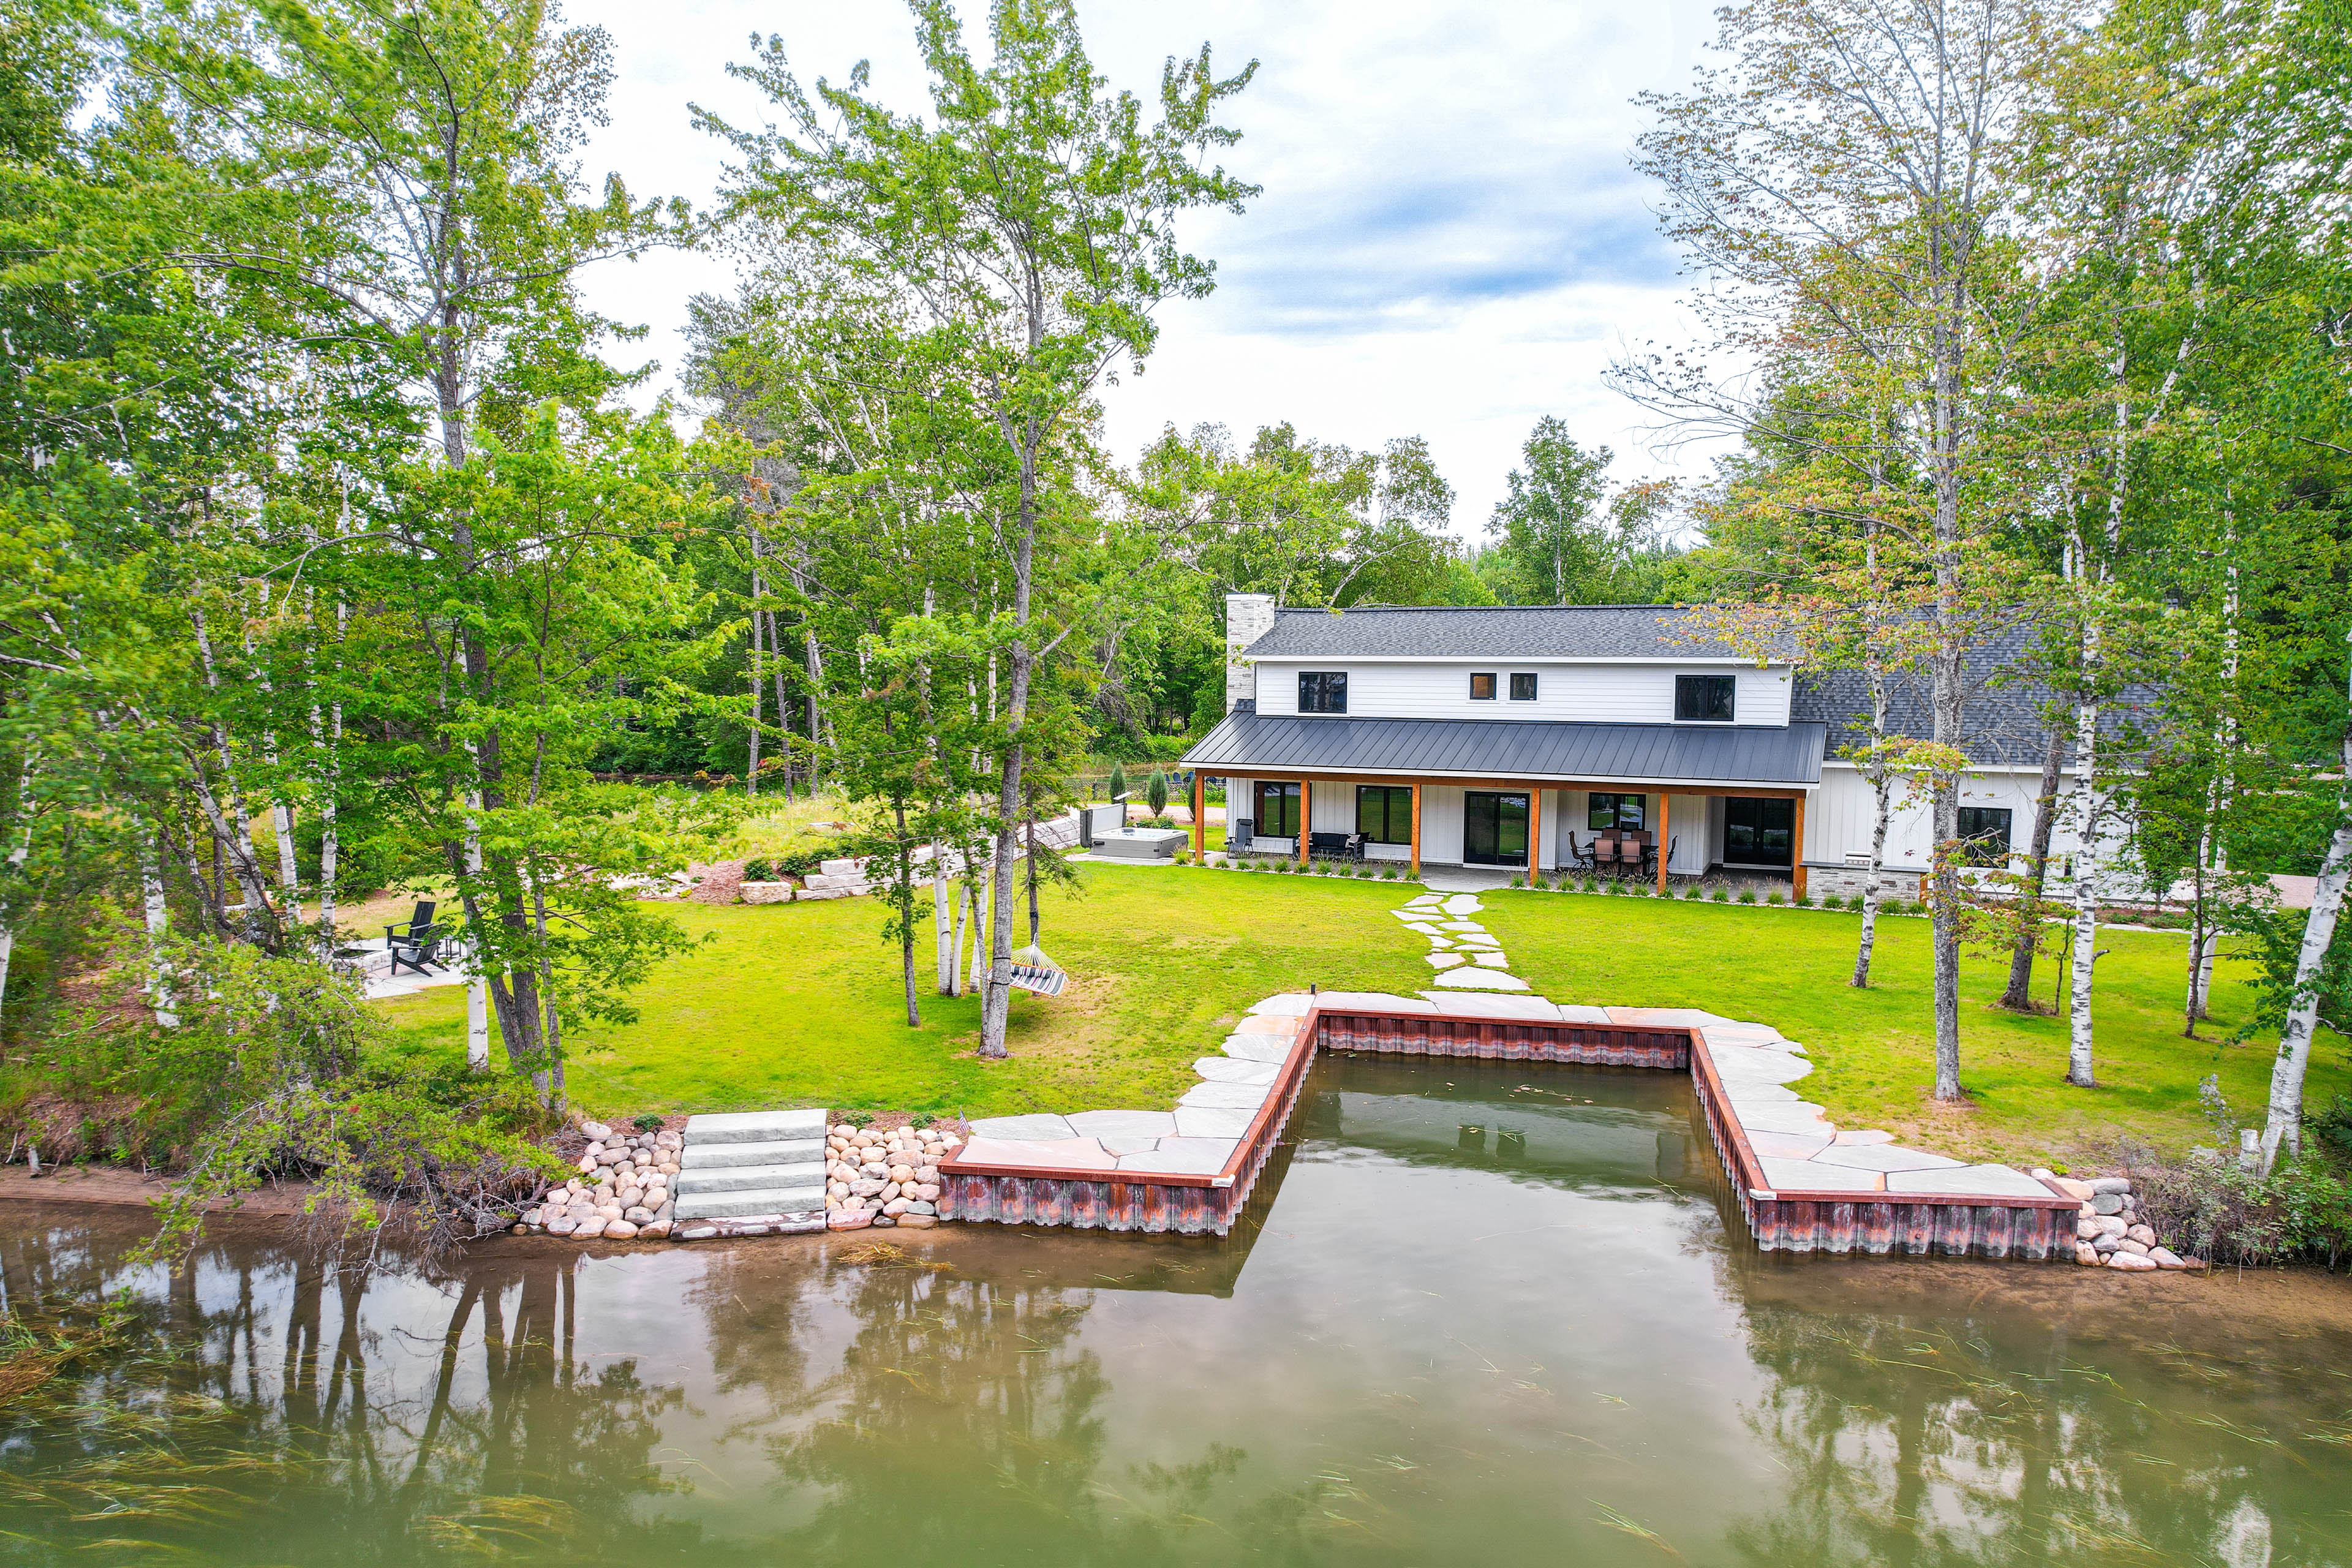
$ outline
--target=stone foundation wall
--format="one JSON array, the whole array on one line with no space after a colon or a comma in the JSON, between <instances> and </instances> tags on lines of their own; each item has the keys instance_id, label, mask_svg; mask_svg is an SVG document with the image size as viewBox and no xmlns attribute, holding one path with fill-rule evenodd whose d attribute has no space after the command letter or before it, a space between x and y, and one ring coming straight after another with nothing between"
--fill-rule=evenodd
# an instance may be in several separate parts
<instances>
[{"instance_id":1,"label":"stone foundation wall","mask_svg":"<svg viewBox=\"0 0 2352 1568\"><path fill-rule=\"evenodd\" d=\"M1870 876L1864 868L1808 866L1807 871L1808 893L1814 898L1852 898L1866 893ZM1914 901L1919 898L1922 874L1887 869L1881 872L1882 894Z\"/></svg>"}]
</instances>

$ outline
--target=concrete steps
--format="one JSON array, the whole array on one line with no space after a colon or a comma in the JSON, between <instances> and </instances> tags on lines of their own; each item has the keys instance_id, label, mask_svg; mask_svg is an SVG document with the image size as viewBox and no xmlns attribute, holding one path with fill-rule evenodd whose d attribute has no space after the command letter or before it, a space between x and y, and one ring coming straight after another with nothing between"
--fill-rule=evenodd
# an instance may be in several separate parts
<instances>
[{"instance_id":1,"label":"concrete steps","mask_svg":"<svg viewBox=\"0 0 2352 1568\"><path fill-rule=\"evenodd\" d=\"M820 1108L791 1110L701 1115L689 1117L674 1187L677 1220L716 1219L751 1215L816 1214L821 1224L825 1188L824 1148L827 1114Z\"/></svg>"},{"instance_id":2,"label":"concrete steps","mask_svg":"<svg viewBox=\"0 0 2352 1568\"><path fill-rule=\"evenodd\" d=\"M737 1166L814 1163L822 1169L825 1157L824 1142L821 1138L746 1142L723 1142L685 1147L680 1163L683 1172Z\"/></svg>"}]
</instances>

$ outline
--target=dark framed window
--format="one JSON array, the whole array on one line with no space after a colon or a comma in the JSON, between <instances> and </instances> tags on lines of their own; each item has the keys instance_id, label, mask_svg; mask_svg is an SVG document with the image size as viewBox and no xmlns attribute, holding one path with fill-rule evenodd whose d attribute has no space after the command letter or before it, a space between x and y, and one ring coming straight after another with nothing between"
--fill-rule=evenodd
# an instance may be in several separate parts
<instances>
[{"instance_id":1,"label":"dark framed window","mask_svg":"<svg viewBox=\"0 0 2352 1568\"><path fill-rule=\"evenodd\" d=\"M1638 830L1646 828L1646 795L1641 795L1595 793L1589 794L1588 826L1593 830L1620 829Z\"/></svg>"},{"instance_id":2,"label":"dark framed window","mask_svg":"<svg viewBox=\"0 0 2352 1568\"><path fill-rule=\"evenodd\" d=\"M1679 721L1733 721L1735 714L1736 677L1726 675L1679 675L1675 677L1675 719Z\"/></svg>"},{"instance_id":3,"label":"dark framed window","mask_svg":"<svg viewBox=\"0 0 2352 1568\"><path fill-rule=\"evenodd\" d=\"M1963 845L1961 858L1964 863L1981 866L2005 865L2011 853L2013 816L2011 809L1960 806L1957 814L1957 833Z\"/></svg>"},{"instance_id":4,"label":"dark framed window","mask_svg":"<svg viewBox=\"0 0 2352 1568\"><path fill-rule=\"evenodd\" d=\"M1469 696L1472 700L1495 700L1497 695L1497 675L1494 672L1473 672L1469 678Z\"/></svg>"},{"instance_id":5,"label":"dark framed window","mask_svg":"<svg viewBox=\"0 0 2352 1568\"><path fill-rule=\"evenodd\" d=\"M1259 836L1273 837L1296 837L1298 829L1300 784L1259 780L1255 788L1256 811L1255 832Z\"/></svg>"},{"instance_id":6,"label":"dark framed window","mask_svg":"<svg viewBox=\"0 0 2352 1568\"><path fill-rule=\"evenodd\" d=\"M1410 786L1359 785L1357 791L1357 831L1370 843L1395 845L1411 844L1412 791Z\"/></svg>"},{"instance_id":7,"label":"dark framed window","mask_svg":"<svg viewBox=\"0 0 2352 1568\"><path fill-rule=\"evenodd\" d=\"M1538 678L1535 672L1513 672L1509 679L1509 698L1515 701L1535 701L1538 696Z\"/></svg>"},{"instance_id":8,"label":"dark framed window","mask_svg":"<svg viewBox=\"0 0 2352 1568\"><path fill-rule=\"evenodd\" d=\"M1347 710L1347 673L1339 671L1302 671L1298 677L1297 711L1304 713L1345 713Z\"/></svg>"}]
</instances>

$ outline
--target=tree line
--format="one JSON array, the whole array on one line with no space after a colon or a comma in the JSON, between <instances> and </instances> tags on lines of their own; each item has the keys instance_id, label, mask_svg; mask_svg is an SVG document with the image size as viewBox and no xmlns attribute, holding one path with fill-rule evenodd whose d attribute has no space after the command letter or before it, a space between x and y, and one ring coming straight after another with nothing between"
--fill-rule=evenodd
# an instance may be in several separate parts
<instances>
[{"instance_id":1,"label":"tree line","mask_svg":"<svg viewBox=\"0 0 2352 1568\"><path fill-rule=\"evenodd\" d=\"M1454 490L1417 437L1360 450L1277 426L1171 428L1130 462L1106 449L1099 416L1172 310L1212 290L1216 266L1184 244L1186 216L1259 198L1223 164L1255 67L1171 56L1153 94L1116 91L1091 63L1066 0L994 0L980 41L945 0L912 0L927 100L886 103L865 74L806 82L775 37L730 69L765 94L773 124L692 111L730 160L709 206L588 180L580 161L613 81L612 39L528 0L5 0L0 6L0 1037L20 1047L79 1031L123 962L152 1014L248 1060L216 949L299 969L332 955L340 904L416 879L453 889L479 1001L468 1053L561 1104L566 1026L627 1016L635 982L686 940L624 883L683 863L753 802L825 784L859 801L914 1010L923 881L989 911L981 1049L1002 1055L1026 836L1096 753L1168 756L1223 713L1222 595L1267 591L1289 605L1712 602L1720 631L1861 679L1875 719L1852 750L1887 815L1909 793L1934 803L1937 1094L1960 1094L1958 964L1969 941L2004 945L2028 975L2054 911L2071 918L2074 1076L2092 1083L2100 887L2123 868L2192 888L2189 1029L2224 926L2256 926L2283 1037L2267 1146L2292 1144L2315 1025L2347 991L2332 930L2352 860L2342 545L2348 419L2342 5L1766 0L1725 12L1717 53L1686 89L1651 95L1634 161L1664 192L1667 233L1705 279L1695 341L1628 351L1612 379L1679 433L1725 437L1732 452L1705 481L1609 483L1615 455L1542 419L1476 544L1456 535ZM2043 816L2076 812L2084 847L2053 883L2046 820L1996 909L1961 860L1958 781L1990 654L2036 682L2083 783L2062 803L2051 750ZM693 302L682 405L632 409L634 331L582 302L582 272L681 245L720 250L737 286ZM2242 896L2259 872L2319 871L2307 922ZM1926 692L1933 735L1897 736L1887 713L1906 682ZM725 790L625 787L613 775L700 773Z\"/></svg>"}]
</instances>

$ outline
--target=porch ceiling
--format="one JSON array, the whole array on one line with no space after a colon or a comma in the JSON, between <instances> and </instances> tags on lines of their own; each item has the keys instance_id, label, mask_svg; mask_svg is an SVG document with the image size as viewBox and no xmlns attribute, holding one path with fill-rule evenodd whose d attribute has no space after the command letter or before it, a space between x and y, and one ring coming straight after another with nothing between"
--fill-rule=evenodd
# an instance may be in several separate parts
<instances>
[{"instance_id":1,"label":"porch ceiling","mask_svg":"<svg viewBox=\"0 0 2352 1568\"><path fill-rule=\"evenodd\" d=\"M1785 728L1276 716L1236 710L1187 752L1181 764L1220 775L1292 772L1409 778L1433 775L1549 783L1556 780L1652 785L1804 787L1820 783L1827 730L1822 723L1796 723Z\"/></svg>"}]
</instances>

